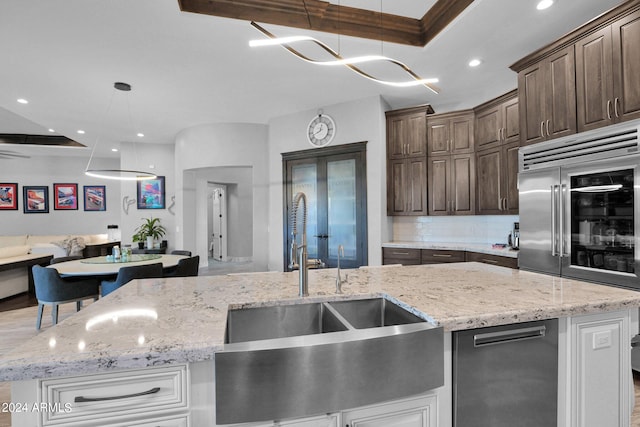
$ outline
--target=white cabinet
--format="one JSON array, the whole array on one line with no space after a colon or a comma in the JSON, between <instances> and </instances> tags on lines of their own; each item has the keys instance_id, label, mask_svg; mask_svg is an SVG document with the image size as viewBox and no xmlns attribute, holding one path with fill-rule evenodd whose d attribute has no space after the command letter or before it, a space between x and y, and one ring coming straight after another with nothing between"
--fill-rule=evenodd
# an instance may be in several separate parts
<instances>
[{"instance_id":1,"label":"white cabinet","mask_svg":"<svg viewBox=\"0 0 640 427\"><path fill-rule=\"evenodd\" d=\"M339 427L340 423L338 414L326 414L328 415L317 416L313 417L282 421L261 423L252 423L225 425L225 427L299 427Z\"/></svg>"},{"instance_id":2,"label":"white cabinet","mask_svg":"<svg viewBox=\"0 0 640 427\"><path fill-rule=\"evenodd\" d=\"M342 425L346 427L437 427L437 399L435 395L426 395L407 399L368 406L348 411L342 412Z\"/></svg>"},{"instance_id":3,"label":"white cabinet","mask_svg":"<svg viewBox=\"0 0 640 427\"><path fill-rule=\"evenodd\" d=\"M21 413L13 413L12 423L17 426L43 427L58 426L72 427L115 426L140 426L187 427L189 406L189 369L187 364L140 369L71 377L60 377L48 379L27 381L13 384L12 399L28 402L38 402L39 409Z\"/></svg>"},{"instance_id":4,"label":"white cabinet","mask_svg":"<svg viewBox=\"0 0 640 427\"><path fill-rule=\"evenodd\" d=\"M622 311L592 315L577 316L570 319L570 328L567 359L570 368L566 371L567 391L569 396L568 427L628 427L633 403L633 384L630 357L630 340L638 326L632 327L638 319L634 312Z\"/></svg>"}]
</instances>

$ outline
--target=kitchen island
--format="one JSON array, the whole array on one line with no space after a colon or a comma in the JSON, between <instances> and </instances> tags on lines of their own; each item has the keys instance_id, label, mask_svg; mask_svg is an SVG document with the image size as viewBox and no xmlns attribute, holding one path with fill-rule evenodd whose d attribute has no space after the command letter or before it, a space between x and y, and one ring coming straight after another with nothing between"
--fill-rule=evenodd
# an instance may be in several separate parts
<instances>
[{"instance_id":1,"label":"kitchen island","mask_svg":"<svg viewBox=\"0 0 640 427\"><path fill-rule=\"evenodd\" d=\"M637 328L637 308L640 304L640 294L632 291L476 263L456 263L405 267L382 267L342 271L349 275L341 296L335 294L335 269L315 270L309 273L309 298L297 298L298 273L260 273L224 276L136 280L32 339L5 356L0 363L0 380L14 382L12 402L39 403L65 394L56 391L60 384L72 388L87 378L100 385L116 376L115 390L126 390L126 379L141 373L152 372L177 389L188 389L183 396L166 396L161 410L146 406L139 410L131 407L114 414L111 406L112 425L134 425L126 421L150 410L159 417L152 424L142 417L136 425L183 425L202 426L213 425L215 402L212 363L215 353L224 350L227 309L242 307L382 296L394 300L416 315L445 329L445 385L434 391L437 426L451 426L451 332L461 330L554 318L560 319L559 376L559 426L592 425L578 422L598 408L591 399L602 397L586 375L577 368L597 361L579 347L592 338L592 331L582 327L592 325L599 331L610 330L618 373L612 381L621 426L627 425L632 405L629 341ZM14 425L106 425L105 417L92 421L90 411L70 420L64 416L77 414L84 403L71 403L52 410L14 413ZM178 422L162 424L164 418ZM610 410L610 400L601 403Z\"/></svg>"}]
</instances>

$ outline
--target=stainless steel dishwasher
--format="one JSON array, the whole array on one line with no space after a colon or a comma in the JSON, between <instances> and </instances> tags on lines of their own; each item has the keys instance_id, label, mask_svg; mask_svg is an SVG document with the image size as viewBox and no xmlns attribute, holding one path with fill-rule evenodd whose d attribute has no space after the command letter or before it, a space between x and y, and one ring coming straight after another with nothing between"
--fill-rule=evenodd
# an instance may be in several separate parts
<instances>
[{"instance_id":1,"label":"stainless steel dishwasher","mask_svg":"<svg viewBox=\"0 0 640 427\"><path fill-rule=\"evenodd\" d=\"M549 427L557 425L558 343L558 319L539 321L453 332L453 427Z\"/></svg>"}]
</instances>

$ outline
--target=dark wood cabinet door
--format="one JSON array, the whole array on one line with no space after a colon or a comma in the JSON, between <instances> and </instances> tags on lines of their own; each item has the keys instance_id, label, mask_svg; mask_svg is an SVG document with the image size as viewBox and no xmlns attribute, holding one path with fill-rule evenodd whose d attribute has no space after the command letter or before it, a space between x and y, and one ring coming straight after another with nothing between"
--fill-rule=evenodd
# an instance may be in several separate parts
<instances>
[{"instance_id":1,"label":"dark wood cabinet door","mask_svg":"<svg viewBox=\"0 0 640 427\"><path fill-rule=\"evenodd\" d=\"M427 139L428 143L428 155L431 156L447 154L449 153L450 127L450 123L448 119L428 119L428 135Z\"/></svg>"},{"instance_id":2,"label":"dark wood cabinet door","mask_svg":"<svg viewBox=\"0 0 640 427\"><path fill-rule=\"evenodd\" d=\"M544 67L543 63L536 63L525 69L518 74L519 111L520 121L520 144L523 146L540 142L544 140L543 110L545 102L544 93L544 86L545 82L544 73Z\"/></svg>"},{"instance_id":3,"label":"dark wood cabinet door","mask_svg":"<svg viewBox=\"0 0 640 427\"><path fill-rule=\"evenodd\" d=\"M389 160L387 166L387 215L401 215L405 213L407 209L406 189L404 186L407 174L405 160L402 159L398 160Z\"/></svg>"},{"instance_id":4,"label":"dark wood cabinet door","mask_svg":"<svg viewBox=\"0 0 640 427\"><path fill-rule=\"evenodd\" d=\"M408 191L407 197L408 203L407 213L414 215L427 215L427 160L425 156L421 158L411 158L406 160L408 173L407 180L404 184Z\"/></svg>"},{"instance_id":5,"label":"dark wood cabinet door","mask_svg":"<svg viewBox=\"0 0 640 427\"><path fill-rule=\"evenodd\" d=\"M613 50L613 65L614 105L614 115L618 121L622 121L640 118L640 84L639 80L640 72L640 12L636 12L613 24L612 28Z\"/></svg>"},{"instance_id":6,"label":"dark wood cabinet door","mask_svg":"<svg viewBox=\"0 0 640 427\"><path fill-rule=\"evenodd\" d=\"M503 115L503 142L509 143L514 142L519 143L520 137L520 132L519 101L518 97L516 97L506 102L502 105Z\"/></svg>"},{"instance_id":7,"label":"dark wood cabinet door","mask_svg":"<svg viewBox=\"0 0 640 427\"><path fill-rule=\"evenodd\" d=\"M391 159L399 159L404 157L406 149L404 147L404 138L406 123L403 117L389 117L387 120L387 156Z\"/></svg>"},{"instance_id":8,"label":"dark wood cabinet door","mask_svg":"<svg viewBox=\"0 0 640 427\"><path fill-rule=\"evenodd\" d=\"M504 192L502 197L506 198L504 209L504 214L515 215L519 214L519 202L518 179L518 159L519 143L516 142L505 145L502 150L503 162L505 168L505 172L503 175L503 184Z\"/></svg>"},{"instance_id":9,"label":"dark wood cabinet door","mask_svg":"<svg viewBox=\"0 0 640 427\"><path fill-rule=\"evenodd\" d=\"M451 205L450 214L457 215L470 215L475 214L475 197L476 193L475 178L475 155L471 153L467 154L456 154L451 156L451 172L449 197Z\"/></svg>"},{"instance_id":10,"label":"dark wood cabinet door","mask_svg":"<svg viewBox=\"0 0 640 427\"><path fill-rule=\"evenodd\" d=\"M544 115L544 130L547 139L555 138L577 133L576 110L575 59L574 46L570 46L552 55L546 61L546 77Z\"/></svg>"},{"instance_id":11,"label":"dark wood cabinet door","mask_svg":"<svg viewBox=\"0 0 640 427\"><path fill-rule=\"evenodd\" d=\"M473 128L474 119L473 114L463 114L459 116L451 118L451 134L450 151L452 154L459 153L468 153L473 151L474 147L474 126Z\"/></svg>"},{"instance_id":12,"label":"dark wood cabinet door","mask_svg":"<svg viewBox=\"0 0 640 427\"><path fill-rule=\"evenodd\" d=\"M588 131L614 123L612 54L611 27L606 27L578 41L575 46L576 66L576 87L578 132Z\"/></svg>"},{"instance_id":13,"label":"dark wood cabinet door","mask_svg":"<svg viewBox=\"0 0 640 427\"><path fill-rule=\"evenodd\" d=\"M484 150L476 152L477 190L477 214L503 214L503 204L501 191L503 167L504 169L501 152L502 147L496 147Z\"/></svg>"},{"instance_id":14,"label":"dark wood cabinet door","mask_svg":"<svg viewBox=\"0 0 640 427\"><path fill-rule=\"evenodd\" d=\"M429 177L428 181L430 202L429 203L429 215L448 215L450 206L448 194L450 185L449 180L451 175L450 168L451 156L445 155L446 156L429 157Z\"/></svg>"},{"instance_id":15,"label":"dark wood cabinet door","mask_svg":"<svg viewBox=\"0 0 640 427\"><path fill-rule=\"evenodd\" d=\"M425 112L419 112L408 116L404 119L406 123L405 128L405 140L407 148L406 155L412 157L427 156L426 116Z\"/></svg>"},{"instance_id":16,"label":"dark wood cabinet door","mask_svg":"<svg viewBox=\"0 0 640 427\"><path fill-rule=\"evenodd\" d=\"M477 112L475 122L476 147L480 150L501 143L502 115L501 105L499 105L489 109Z\"/></svg>"}]
</instances>

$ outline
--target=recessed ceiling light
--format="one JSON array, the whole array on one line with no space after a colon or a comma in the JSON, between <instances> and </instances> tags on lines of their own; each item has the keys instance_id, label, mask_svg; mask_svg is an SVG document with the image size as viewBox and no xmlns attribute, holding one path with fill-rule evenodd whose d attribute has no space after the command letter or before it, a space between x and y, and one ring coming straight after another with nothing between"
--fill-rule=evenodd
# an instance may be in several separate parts
<instances>
[{"instance_id":1,"label":"recessed ceiling light","mask_svg":"<svg viewBox=\"0 0 640 427\"><path fill-rule=\"evenodd\" d=\"M77 130L77 133L80 134L85 134L85 131L83 130Z\"/></svg>"},{"instance_id":2,"label":"recessed ceiling light","mask_svg":"<svg viewBox=\"0 0 640 427\"><path fill-rule=\"evenodd\" d=\"M483 62L479 59L473 59L467 64L471 67L476 67L482 63Z\"/></svg>"},{"instance_id":3,"label":"recessed ceiling light","mask_svg":"<svg viewBox=\"0 0 640 427\"><path fill-rule=\"evenodd\" d=\"M55 133L55 130L51 128L49 128L48 131L52 133Z\"/></svg>"},{"instance_id":4,"label":"recessed ceiling light","mask_svg":"<svg viewBox=\"0 0 640 427\"><path fill-rule=\"evenodd\" d=\"M17 99L17 102L23 104L28 104L29 102L28 100L21 98Z\"/></svg>"},{"instance_id":5,"label":"recessed ceiling light","mask_svg":"<svg viewBox=\"0 0 640 427\"><path fill-rule=\"evenodd\" d=\"M144 134L142 133L137 133L137 136L140 137L144 137Z\"/></svg>"},{"instance_id":6,"label":"recessed ceiling light","mask_svg":"<svg viewBox=\"0 0 640 427\"><path fill-rule=\"evenodd\" d=\"M118 149L116 148L112 148L111 151L114 152L118 152Z\"/></svg>"},{"instance_id":7,"label":"recessed ceiling light","mask_svg":"<svg viewBox=\"0 0 640 427\"><path fill-rule=\"evenodd\" d=\"M542 0L540 1L539 1L536 7L539 10L543 10L548 8L553 5L554 1L555 0Z\"/></svg>"}]
</instances>

